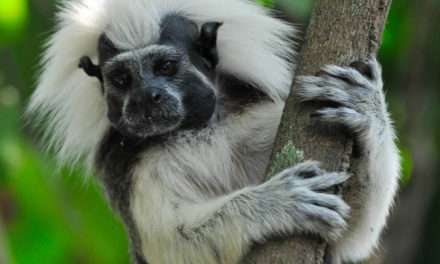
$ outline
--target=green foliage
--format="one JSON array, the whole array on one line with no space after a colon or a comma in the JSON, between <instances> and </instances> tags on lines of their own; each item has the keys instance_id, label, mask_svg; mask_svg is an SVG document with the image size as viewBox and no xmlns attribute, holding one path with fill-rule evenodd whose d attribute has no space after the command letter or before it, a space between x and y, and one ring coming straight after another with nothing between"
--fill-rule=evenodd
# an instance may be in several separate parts
<instances>
[{"instance_id":1,"label":"green foliage","mask_svg":"<svg viewBox=\"0 0 440 264\"><path fill-rule=\"evenodd\" d=\"M401 169L402 167L401 176L401 180L400 178L401 186L403 187L408 186L410 182L412 177L413 167L413 162L411 152L405 147L401 146L400 148L401 160Z\"/></svg>"},{"instance_id":2,"label":"green foliage","mask_svg":"<svg viewBox=\"0 0 440 264\"><path fill-rule=\"evenodd\" d=\"M273 7L274 1L272 0L258 0L258 3L264 6L269 7Z\"/></svg>"},{"instance_id":3,"label":"green foliage","mask_svg":"<svg viewBox=\"0 0 440 264\"><path fill-rule=\"evenodd\" d=\"M398 56L403 56L408 50L410 41L412 26L411 16L408 15L408 4L404 1L393 1L388 18L387 24L384 31L380 53L382 60L392 60Z\"/></svg>"},{"instance_id":4,"label":"green foliage","mask_svg":"<svg viewBox=\"0 0 440 264\"><path fill-rule=\"evenodd\" d=\"M28 8L26 0L0 0L0 42L4 42L14 40L20 37L20 35L23 31L27 23L28 15Z\"/></svg>"},{"instance_id":5,"label":"green foliage","mask_svg":"<svg viewBox=\"0 0 440 264\"><path fill-rule=\"evenodd\" d=\"M23 137L19 131L16 120L20 120L17 106L10 107L0 107L0 116L9 116L8 120L2 120L3 129L0 135L0 170L1 179L0 192L7 193L11 200L9 205L13 208L10 220L6 222L10 248L13 254L13 261L19 264L50 263L128 263L128 248L126 236L121 224L114 216L106 204L96 183L92 181L84 184L84 175L78 170L71 171L58 169L52 161L44 159Z\"/></svg>"},{"instance_id":6,"label":"green foliage","mask_svg":"<svg viewBox=\"0 0 440 264\"><path fill-rule=\"evenodd\" d=\"M276 0L276 4L280 6L284 9L286 13L298 18L302 19L306 19L309 15L311 11L314 1L312 0L293 1L291 0Z\"/></svg>"}]
</instances>

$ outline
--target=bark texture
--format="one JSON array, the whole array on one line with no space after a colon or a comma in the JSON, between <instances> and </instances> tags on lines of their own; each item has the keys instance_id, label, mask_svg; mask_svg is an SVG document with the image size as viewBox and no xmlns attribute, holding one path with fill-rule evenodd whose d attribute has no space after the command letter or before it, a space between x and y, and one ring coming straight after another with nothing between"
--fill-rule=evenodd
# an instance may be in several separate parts
<instances>
[{"instance_id":1,"label":"bark texture","mask_svg":"<svg viewBox=\"0 0 440 264\"><path fill-rule=\"evenodd\" d=\"M375 56L378 50L384 26L391 2L391 0L317 0L313 11L303 47L298 59L298 67L296 71L296 76L305 75L315 75L323 65L329 64L347 65L354 61L368 58L370 56ZM356 221L356 213L362 208L363 197L359 196L366 183L366 172L360 171L352 154L353 143L351 138L342 127L326 126L313 122L310 118L310 112L320 106L316 104L299 104L295 95L296 82L294 81L292 92L287 101L275 144L271 161L267 171L273 171L278 166L276 157L290 141L298 149L304 151L304 158L321 161L324 167L329 170L350 170L355 176L350 179L343 191L344 197L352 207L352 213L351 222ZM272 263L292 263L296 264L309 263L317 264L326 263L330 256L326 256L328 245L318 238L306 237L305 236L269 242L263 245L257 245L244 260L245 263L263 264Z\"/></svg>"}]
</instances>

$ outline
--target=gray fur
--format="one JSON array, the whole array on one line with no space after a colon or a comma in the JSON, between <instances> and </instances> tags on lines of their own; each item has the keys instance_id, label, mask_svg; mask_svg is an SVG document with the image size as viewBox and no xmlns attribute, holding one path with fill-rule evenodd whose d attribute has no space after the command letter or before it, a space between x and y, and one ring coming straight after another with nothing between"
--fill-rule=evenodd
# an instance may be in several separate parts
<instances>
[{"instance_id":1,"label":"gray fur","mask_svg":"<svg viewBox=\"0 0 440 264\"><path fill-rule=\"evenodd\" d=\"M302 76L298 78L301 85L298 94L303 102L310 101L331 101L340 104L340 107L319 109L314 116L323 121L344 124L358 134L367 133L370 128L377 129L377 135L379 138L388 118L382 87L382 82L380 72L380 66L376 60L372 59L367 62L368 66L372 68L372 79L363 75L355 69L350 67L341 67L334 65L329 65L322 68L319 76ZM360 142L364 143L365 140L361 138Z\"/></svg>"},{"instance_id":2,"label":"gray fur","mask_svg":"<svg viewBox=\"0 0 440 264\"><path fill-rule=\"evenodd\" d=\"M247 235L246 240L259 240L277 235L283 235L295 233L306 233L317 234L327 239L334 240L338 238L346 225L344 218L348 217L349 207L340 197L319 192L319 190L330 188L347 180L347 174L341 173L328 173L320 169L316 162L305 162L299 165L286 170L277 175L268 182L258 186L247 188L238 192L202 223L196 227L186 228L181 225L181 231L188 238L196 236L206 236L206 233L217 232L215 228L219 225L218 221L224 224L234 220L230 219L239 217L240 224L246 227ZM304 173L317 178L309 179L302 179Z\"/></svg>"}]
</instances>

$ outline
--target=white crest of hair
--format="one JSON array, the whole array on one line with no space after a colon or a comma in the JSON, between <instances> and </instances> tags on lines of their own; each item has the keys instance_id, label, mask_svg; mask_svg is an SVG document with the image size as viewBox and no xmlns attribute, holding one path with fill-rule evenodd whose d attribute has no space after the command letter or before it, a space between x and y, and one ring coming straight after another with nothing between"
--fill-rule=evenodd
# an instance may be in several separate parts
<instances>
[{"instance_id":1,"label":"white crest of hair","mask_svg":"<svg viewBox=\"0 0 440 264\"><path fill-rule=\"evenodd\" d=\"M119 0L73 0L65 2L59 10L57 17L57 29L48 43L42 62L43 71L27 112L49 122L50 140L49 146L56 150L61 163L74 163L83 158L91 160L99 142L109 125L106 116L106 108L105 101L101 93L99 81L88 76L78 68L79 59L86 54L96 61L98 38L104 32L120 49L129 49L140 48L155 42L159 38L161 18L169 14L176 13L185 15L199 24L212 21L222 22L223 26L219 29L218 46L220 59L219 70L234 75L259 87L275 101L281 104L288 95L292 78L292 65L284 59L293 55L291 39L295 34L295 30L285 22L271 17L265 9L252 2L244 0L133 0L129 1Z\"/></svg>"}]
</instances>

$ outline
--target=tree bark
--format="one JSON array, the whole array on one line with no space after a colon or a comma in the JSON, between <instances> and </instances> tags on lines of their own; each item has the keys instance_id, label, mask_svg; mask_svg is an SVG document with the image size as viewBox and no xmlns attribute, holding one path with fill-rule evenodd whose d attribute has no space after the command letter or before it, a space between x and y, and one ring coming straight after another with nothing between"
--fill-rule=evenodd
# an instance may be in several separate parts
<instances>
[{"instance_id":1,"label":"tree bark","mask_svg":"<svg viewBox=\"0 0 440 264\"><path fill-rule=\"evenodd\" d=\"M310 21L302 50L299 55L298 66L295 76L306 75L312 75L318 72L322 66L328 64L347 65L354 61L364 59L377 54L391 0L317 0ZM295 93L297 84L294 79L292 92L287 101L275 144L268 172L279 172L280 168L278 158L289 143L293 143L295 149L302 151L305 159L319 160L326 169L335 171L350 170L354 175L343 189L344 197L352 208L352 216L350 222L355 221L356 216L363 204L363 197L359 196L366 183L366 172L360 171L352 154L353 139L340 127L319 124L310 119L310 113L317 108L320 104L300 104L296 99ZM284 240L270 241L263 245L257 245L244 260L245 263L265 264L270 263L311 263L315 264L326 263L329 258L326 254L328 245L318 238L304 236L291 238Z\"/></svg>"}]
</instances>

